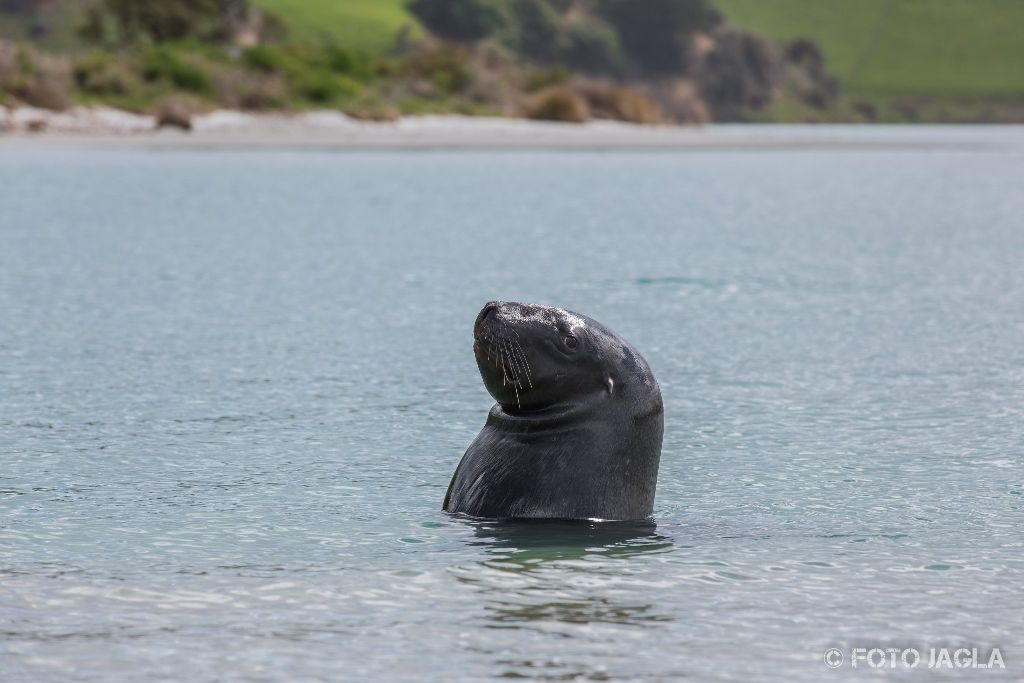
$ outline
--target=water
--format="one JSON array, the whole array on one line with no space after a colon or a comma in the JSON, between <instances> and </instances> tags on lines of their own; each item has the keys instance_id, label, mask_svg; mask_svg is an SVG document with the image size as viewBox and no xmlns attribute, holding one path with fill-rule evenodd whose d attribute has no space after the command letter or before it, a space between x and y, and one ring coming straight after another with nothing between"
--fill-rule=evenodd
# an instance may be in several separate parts
<instances>
[{"instance_id":1,"label":"water","mask_svg":"<svg viewBox=\"0 0 1024 683\"><path fill-rule=\"evenodd\" d=\"M956 146L594 153L176 151L10 146L0 154L0 629L0 668L6 681L109 680L483 680L493 678L652 680L823 680L865 677L848 665L853 647L1000 647L1007 671L954 670L957 679L1024 677L1024 191L1024 150L1000 144L1014 129L978 129ZM539 301L587 312L636 344L659 377L666 403L666 436L653 526L590 528L502 525L449 519L439 508L452 471L490 407L471 354L471 325L479 306L493 298ZM848 661L833 673L821 661L827 647L841 647Z\"/></svg>"}]
</instances>

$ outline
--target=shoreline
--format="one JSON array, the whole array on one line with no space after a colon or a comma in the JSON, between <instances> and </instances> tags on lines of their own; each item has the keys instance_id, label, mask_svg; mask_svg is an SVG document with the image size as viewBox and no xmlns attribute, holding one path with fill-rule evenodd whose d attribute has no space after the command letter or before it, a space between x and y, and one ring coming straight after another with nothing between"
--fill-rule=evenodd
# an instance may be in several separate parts
<instances>
[{"instance_id":1,"label":"shoreline","mask_svg":"<svg viewBox=\"0 0 1024 683\"><path fill-rule=\"evenodd\" d=\"M274 148L380 150L394 149L597 150L804 149L827 148L850 149L908 148L1024 150L1024 126L1009 124L976 125L954 124L713 124L702 126L648 126L612 121L594 121L581 124L505 118L425 115L405 117L392 122L359 121L336 111L315 111L293 114L240 112L221 109L192 117L192 131L157 126L155 117L103 107L78 107L62 112L28 108L10 109L0 106L0 145L66 144L110 147L141 146L160 148ZM1001 143L993 143L990 130L1004 131Z\"/></svg>"}]
</instances>

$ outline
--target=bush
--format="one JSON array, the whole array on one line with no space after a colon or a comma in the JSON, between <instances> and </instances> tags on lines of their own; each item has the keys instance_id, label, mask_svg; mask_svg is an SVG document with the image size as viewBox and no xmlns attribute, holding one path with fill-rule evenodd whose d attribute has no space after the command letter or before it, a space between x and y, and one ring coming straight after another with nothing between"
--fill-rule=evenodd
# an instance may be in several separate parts
<instances>
[{"instance_id":1,"label":"bush","mask_svg":"<svg viewBox=\"0 0 1024 683\"><path fill-rule=\"evenodd\" d=\"M355 119L363 121L388 122L393 122L400 118L401 112L394 106L386 102L373 98L367 98L343 110L345 114Z\"/></svg>"},{"instance_id":2,"label":"bush","mask_svg":"<svg viewBox=\"0 0 1024 683\"><path fill-rule=\"evenodd\" d=\"M267 72L285 72L294 61L280 47L268 45L258 45L244 49L240 58L244 64L256 70Z\"/></svg>"},{"instance_id":3,"label":"bush","mask_svg":"<svg viewBox=\"0 0 1024 683\"><path fill-rule=\"evenodd\" d=\"M90 95L105 96L125 95L136 91L141 84L137 74L127 67L124 62L109 54L97 53L80 58L74 64L72 70L75 83L80 90Z\"/></svg>"},{"instance_id":4,"label":"bush","mask_svg":"<svg viewBox=\"0 0 1024 683\"><path fill-rule=\"evenodd\" d=\"M236 23L247 10L243 3L226 0L100 0L86 9L84 21L79 30L81 36L93 42L114 44L137 41L142 39L160 42L180 40L190 38L201 40L223 40L230 32L232 24Z\"/></svg>"},{"instance_id":5,"label":"bush","mask_svg":"<svg viewBox=\"0 0 1024 683\"><path fill-rule=\"evenodd\" d=\"M471 42L487 37L507 23L501 0L412 0L409 4L409 9L426 28L436 35L450 40Z\"/></svg>"},{"instance_id":6,"label":"bush","mask_svg":"<svg viewBox=\"0 0 1024 683\"><path fill-rule=\"evenodd\" d=\"M811 41L804 39L799 39L786 46L785 53L788 91L792 93L803 103L816 109L824 109L835 102L839 93L838 81L828 73L825 67L825 58L819 47Z\"/></svg>"},{"instance_id":7,"label":"bush","mask_svg":"<svg viewBox=\"0 0 1024 683\"><path fill-rule=\"evenodd\" d=\"M439 93L448 94L460 92L469 86L472 79L472 68L468 54L465 50L452 46L442 46L437 48L410 55L404 62L402 70L404 74L428 80Z\"/></svg>"},{"instance_id":8,"label":"bush","mask_svg":"<svg viewBox=\"0 0 1024 683\"><path fill-rule=\"evenodd\" d=\"M60 110L70 106L71 80L66 60L50 56L42 55L26 47L19 47L0 42L0 91L6 92L15 100L29 105L49 109Z\"/></svg>"},{"instance_id":9,"label":"bush","mask_svg":"<svg viewBox=\"0 0 1024 683\"><path fill-rule=\"evenodd\" d=\"M744 110L758 110L767 107L772 101L774 92L782 73L781 62L771 42L756 35L736 29L724 29L714 34L714 46L703 58L698 68L698 79L701 95L711 108L717 120L734 120L742 117Z\"/></svg>"},{"instance_id":10,"label":"bush","mask_svg":"<svg viewBox=\"0 0 1024 683\"><path fill-rule=\"evenodd\" d=\"M54 110L64 110L71 104L69 81L65 75L43 74L26 81L21 88L15 90L13 94L31 106Z\"/></svg>"},{"instance_id":11,"label":"bush","mask_svg":"<svg viewBox=\"0 0 1024 683\"><path fill-rule=\"evenodd\" d=\"M511 19L509 26L510 33L508 41L517 52L534 60L544 62L552 61L562 51L564 39L560 16L546 0L512 0L509 4Z\"/></svg>"},{"instance_id":12,"label":"bush","mask_svg":"<svg viewBox=\"0 0 1024 683\"><path fill-rule=\"evenodd\" d=\"M658 103L640 91L624 86L592 83L579 86L579 93L586 101L593 117L617 120L640 124L654 124L663 123L665 119Z\"/></svg>"},{"instance_id":13,"label":"bush","mask_svg":"<svg viewBox=\"0 0 1024 683\"><path fill-rule=\"evenodd\" d=\"M552 86L566 84L571 78L573 74L565 67L560 65L549 68L532 69L527 73L525 85L525 89L529 92L534 92Z\"/></svg>"},{"instance_id":14,"label":"bush","mask_svg":"<svg viewBox=\"0 0 1024 683\"><path fill-rule=\"evenodd\" d=\"M564 59L570 66L581 71L600 74L616 74L622 71L624 64L622 48L615 30L605 22L597 18L584 16L573 20L567 24L564 54Z\"/></svg>"},{"instance_id":15,"label":"bush","mask_svg":"<svg viewBox=\"0 0 1024 683\"><path fill-rule=\"evenodd\" d=\"M289 105L290 93L284 76L276 73L267 73L228 63L210 64L210 77L216 101L223 107L250 110L262 110L283 109Z\"/></svg>"},{"instance_id":16,"label":"bush","mask_svg":"<svg viewBox=\"0 0 1024 683\"><path fill-rule=\"evenodd\" d=\"M329 89L351 90L351 79L366 82L375 78L373 62L365 56L332 44L319 48L312 46L295 44L286 46L261 45L248 48L242 52L241 60L244 65L259 72L270 74L275 73L284 74L301 89L316 93L313 99L320 102ZM328 83L332 76L342 77L339 83L347 83L336 88Z\"/></svg>"},{"instance_id":17,"label":"bush","mask_svg":"<svg viewBox=\"0 0 1024 683\"><path fill-rule=\"evenodd\" d=\"M695 33L708 31L722 22L721 16L711 5L710 0L598 0L596 7L599 14L616 28L626 54L642 71L652 74L680 74L688 67L687 58L692 37Z\"/></svg>"},{"instance_id":18,"label":"bush","mask_svg":"<svg viewBox=\"0 0 1024 683\"><path fill-rule=\"evenodd\" d=\"M330 44L323 49L323 60L326 66L336 73L345 75L365 82L371 80L374 75L374 67L372 61L363 54L350 51L338 45Z\"/></svg>"},{"instance_id":19,"label":"bush","mask_svg":"<svg viewBox=\"0 0 1024 683\"><path fill-rule=\"evenodd\" d=\"M677 79L673 81L663 83L659 88L659 98L663 110L674 120L680 123L703 124L711 121L710 113L704 101L700 96L694 83L688 79Z\"/></svg>"},{"instance_id":20,"label":"bush","mask_svg":"<svg viewBox=\"0 0 1024 683\"><path fill-rule=\"evenodd\" d=\"M553 87L538 93L527 106L526 115L532 119L581 123L590 119L590 113L586 101L573 91L565 87Z\"/></svg>"},{"instance_id":21,"label":"bush","mask_svg":"<svg viewBox=\"0 0 1024 683\"><path fill-rule=\"evenodd\" d=\"M143 77L149 81L165 81L180 89L199 94L209 94L211 90L211 84L206 72L200 67L183 59L169 48L159 47L151 50L146 54L143 64Z\"/></svg>"},{"instance_id":22,"label":"bush","mask_svg":"<svg viewBox=\"0 0 1024 683\"><path fill-rule=\"evenodd\" d=\"M269 110L286 108L289 99L287 86L279 76L258 79L242 78L234 83L234 106L247 110ZM221 103L226 103L221 99Z\"/></svg>"},{"instance_id":23,"label":"bush","mask_svg":"<svg viewBox=\"0 0 1024 683\"><path fill-rule=\"evenodd\" d=\"M311 70L292 76L289 80L293 90L303 98L313 103L322 105L332 103L343 97L350 97L359 93L359 85L343 76L339 76L324 70Z\"/></svg>"}]
</instances>

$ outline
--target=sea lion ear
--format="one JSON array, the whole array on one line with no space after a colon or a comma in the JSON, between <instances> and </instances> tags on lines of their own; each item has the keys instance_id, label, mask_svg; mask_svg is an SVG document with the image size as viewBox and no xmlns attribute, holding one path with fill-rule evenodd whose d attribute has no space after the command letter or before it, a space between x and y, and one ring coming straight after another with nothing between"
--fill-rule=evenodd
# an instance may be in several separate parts
<instances>
[{"instance_id":1,"label":"sea lion ear","mask_svg":"<svg viewBox=\"0 0 1024 683\"><path fill-rule=\"evenodd\" d=\"M608 394L611 395L613 394L614 386L614 381L612 377L608 376L605 383Z\"/></svg>"}]
</instances>

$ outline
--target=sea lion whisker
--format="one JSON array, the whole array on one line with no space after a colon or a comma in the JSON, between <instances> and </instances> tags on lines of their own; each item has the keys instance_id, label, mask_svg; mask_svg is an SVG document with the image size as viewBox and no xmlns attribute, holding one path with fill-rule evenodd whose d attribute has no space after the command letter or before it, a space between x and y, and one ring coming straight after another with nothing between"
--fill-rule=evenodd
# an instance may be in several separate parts
<instances>
[{"instance_id":1,"label":"sea lion whisker","mask_svg":"<svg viewBox=\"0 0 1024 683\"><path fill-rule=\"evenodd\" d=\"M497 347L501 355L502 361L503 380L511 380L514 376L511 359L508 354L507 346L504 338L497 335L495 337Z\"/></svg>"},{"instance_id":2,"label":"sea lion whisker","mask_svg":"<svg viewBox=\"0 0 1024 683\"><path fill-rule=\"evenodd\" d=\"M517 333L516 335L516 339L514 343L525 366L526 372L525 372L528 384L531 389L533 388L532 381L532 371L523 349L521 345Z\"/></svg>"},{"instance_id":3,"label":"sea lion whisker","mask_svg":"<svg viewBox=\"0 0 1024 683\"><path fill-rule=\"evenodd\" d=\"M517 330L511 330L514 337L513 342L518 350L526 369L527 378L531 388L532 388L532 369L529 364L529 362L523 349L521 343L521 338Z\"/></svg>"},{"instance_id":4,"label":"sea lion whisker","mask_svg":"<svg viewBox=\"0 0 1024 683\"><path fill-rule=\"evenodd\" d=\"M504 352L499 346L499 356L501 360L501 368L503 376L503 386L508 385L509 376L507 368L507 360L505 356Z\"/></svg>"},{"instance_id":5,"label":"sea lion whisker","mask_svg":"<svg viewBox=\"0 0 1024 683\"><path fill-rule=\"evenodd\" d=\"M497 369L499 366L499 360L498 349L494 342L493 336L485 332L485 339L487 340L488 352L488 359L492 361Z\"/></svg>"},{"instance_id":6,"label":"sea lion whisker","mask_svg":"<svg viewBox=\"0 0 1024 683\"><path fill-rule=\"evenodd\" d=\"M503 343L510 361L510 368L512 375L513 383L521 383L519 375L520 369L518 366L518 361L512 351L509 341L506 338Z\"/></svg>"},{"instance_id":7,"label":"sea lion whisker","mask_svg":"<svg viewBox=\"0 0 1024 683\"><path fill-rule=\"evenodd\" d=\"M522 379L519 374L525 375L530 386L532 389L532 382L530 378L530 372L520 345L518 341L518 333L514 330L509 330L505 324L506 332L512 332L506 336L505 340L510 354L516 361L518 369L516 379L522 387ZM514 352L519 351L518 355Z\"/></svg>"}]
</instances>

